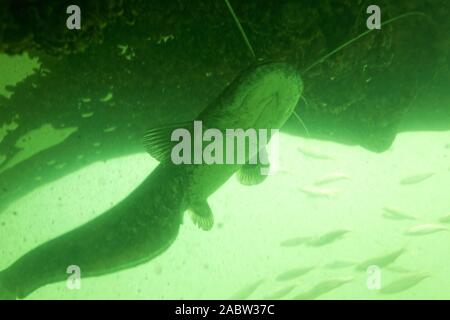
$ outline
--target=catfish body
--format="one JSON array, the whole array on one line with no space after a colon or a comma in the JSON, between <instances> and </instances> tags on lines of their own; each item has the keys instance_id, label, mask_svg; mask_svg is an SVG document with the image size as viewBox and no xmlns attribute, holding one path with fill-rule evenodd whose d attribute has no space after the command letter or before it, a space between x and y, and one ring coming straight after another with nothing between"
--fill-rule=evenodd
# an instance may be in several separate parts
<instances>
[{"instance_id":1,"label":"catfish body","mask_svg":"<svg viewBox=\"0 0 450 320\"><path fill-rule=\"evenodd\" d=\"M296 69L285 63L267 63L249 68L233 81L215 101L207 107L196 117L195 121L201 121L203 127L217 129L225 135L228 129L246 129L264 130L280 129L290 116L297 104L303 90L303 83ZM193 214L194 221L200 228L208 230L212 227L213 219L211 211L205 200L222 185L238 170L252 172L251 175L259 175L252 167L237 163L229 164L189 164L173 165L170 152L173 148L173 142L170 138L172 133L177 129L181 127L190 132L190 137L195 135L192 122L174 124L150 130L144 138L148 152L174 173L177 179L183 179L187 201L183 210L189 209ZM264 178L256 176L250 178L261 182ZM255 155L246 153L246 160ZM225 157L228 150L224 150ZM244 176L249 176L244 171Z\"/></svg>"},{"instance_id":2,"label":"catfish body","mask_svg":"<svg viewBox=\"0 0 450 320\"><path fill-rule=\"evenodd\" d=\"M176 165L167 160L167 148L170 144L149 144L150 152L162 161L157 167L129 196L95 219L66 233L44 243L25 254L6 269L0 272L0 299L23 298L42 286L67 279L66 269L70 265L80 266L83 278L111 273L136 266L154 258L163 252L176 240L183 213L187 208L193 211L194 222L203 229L210 229L212 225L212 213L206 201L207 197L219 188L235 172L243 165ZM280 128L294 110L302 90L302 82L296 70L285 63L273 63L250 68L239 77L208 107L197 118L210 127L215 127L221 130L228 128ZM151 140L155 143L154 134L163 141L170 141L170 136L165 135L171 130L155 130Z\"/></svg>"},{"instance_id":3,"label":"catfish body","mask_svg":"<svg viewBox=\"0 0 450 320\"><path fill-rule=\"evenodd\" d=\"M251 68L233 82L218 98L214 103L203 111L198 117L206 127L215 128L225 131L227 129L268 129L280 129L291 115L298 102L303 89L303 84L299 74L293 67L284 63L270 63ZM214 192L235 172L243 166L235 163L235 165L208 165L192 166L185 168L186 174L191 176L189 187L190 194L194 197L206 198Z\"/></svg>"}]
</instances>

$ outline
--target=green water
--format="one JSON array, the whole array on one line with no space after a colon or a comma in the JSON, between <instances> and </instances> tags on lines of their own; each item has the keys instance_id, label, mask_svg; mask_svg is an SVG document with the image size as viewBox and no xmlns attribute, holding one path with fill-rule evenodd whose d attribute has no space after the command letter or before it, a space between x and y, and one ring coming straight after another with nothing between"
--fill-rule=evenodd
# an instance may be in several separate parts
<instances>
[{"instance_id":1,"label":"green water","mask_svg":"<svg viewBox=\"0 0 450 320\"><path fill-rule=\"evenodd\" d=\"M220 299L231 297L234 293L249 284L262 280L261 284L250 297L260 299L288 285L296 286L287 298L306 291L322 280L351 277L352 281L321 297L325 299L404 299L429 298L446 299L450 297L450 256L447 243L450 239L450 231L421 236L407 236L403 233L410 227L424 223L432 223L449 213L448 192L450 185L450 150L444 146L450 141L450 132L440 133L413 133L400 135L391 150L379 156L358 148L282 135L280 139L280 170L260 185L253 187L240 186L234 177L209 199L216 218L216 226L211 232L202 232L186 217L177 240L167 252L150 262L133 269L102 277L82 280L82 290L68 290L65 283L49 285L30 295L30 299L130 298L143 299ZM92 165L33 192L14 204L0 217L2 242L0 270L33 247L93 218L123 198L158 164L145 153L126 157ZM351 267L335 270L321 267L336 260L348 260L358 262L394 251L405 246L407 250L393 265L415 272L426 272L431 276L408 290L393 295L383 295L366 287L366 273L358 273ZM291 248L280 247L282 241L291 238L321 234L338 229L349 229L349 233L342 239L321 247L300 246ZM337 192L328 198L312 198L299 191L299 187L309 186L322 177L335 172L345 173L350 179L332 183L326 187ZM392 221L381 217L385 206L393 206L418 217L418 221ZM284 282L277 281L275 277L286 270L304 266L317 266L313 271L299 278ZM403 186L398 183L402 178L420 172L434 172L435 176L417 185ZM332 159L326 160L309 159L297 151L298 146L326 154ZM381 280L383 285L407 275L382 269Z\"/></svg>"},{"instance_id":2,"label":"green water","mask_svg":"<svg viewBox=\"0 0 450 320\"><path fill-rule=\"evenodd\" d=\"M450 201L450 160L449 101L445 81L450 81L447 68L437 68L425 59L418 61L416 71L409 61L417 61L407 35L401 31L394 37L387 28L386 36L352 44L354 51L337 56L321 69L301 75L305 88L305 99L298 106L299 118L292 118L279 137L279 167L262 184L245 187L233 176L207 199L215 218L212 231L199 230L186 212L177 238L165 252L139 266L97 277L85 277L82 269L79 289L70 288L69 281L41 285L25 299L267 299L280 292L278 299L450 299ZM225 88L231 80L253 61L247 50L266 59L291 60L303 68L351 39L346 33L322 39L322 32L330 32L331 26L325 23L322 30L309 21L308 9L330 15L329 6L309 6L305 12L300 4L289 1L279 7L264 4L280 34L273 34L274 43L265 37L269 23L250 23L253 11L243 6L236 12L247 22L237 28L238 17L231 18L224 4L200 9L213 12L203 17L217 23L217 16L230 18L217 27L207 29L203 20L189 39L185 24L174 26L174 31L157 28L149 35L143 19L136 24L118 22L106 33L104 45L100 42L67 58L58 37L74 40L64 32L44 43L40 58L31 59L27 53L12 55L0 54L0 115L9 117L0 121L0 297L3 293L3 272L31 250L93 220L127 199L158 165L158 161L145 153L141 142L144 126L171 122L193 114ZM34 258L13 281L34 282L57 257ZM448 40L443 30L428 51L441 50L440 66L448 65ZM214 55L204 56L210 40L223 33L225 37L213 42ZM118 30L129 36L129 28L136 28L129 44L113 31ZM94 244L84 253L95 260L100 243ZM153 200L153 194L135 205L144 211ZM423 52L424 39L417 37L419 57ZM413 23L406 20L397 23L399 31ZM129 222L125 214L119 224L126 231ZM384 82L394 85L398 76L398 85L390 92ZM173 192L161 180L161 192ZM389 36L399 41L398 47L391 44ZM55 58L48 55L62 52L64 57ZM58 269L58 278L70 275ZM441 15L436 14L436 21L448 21ZM309 25L311 35L299 27ZM128 244L131 252L139 244ZM135 114L127 110L136 104ZM341 4L347 9L351 7L343 0ZM127 243L127 237L114 243ZM243 28L250 29L248 39ZM310 128L314 138L307 138Z\"/></svg>"}]
</instances>

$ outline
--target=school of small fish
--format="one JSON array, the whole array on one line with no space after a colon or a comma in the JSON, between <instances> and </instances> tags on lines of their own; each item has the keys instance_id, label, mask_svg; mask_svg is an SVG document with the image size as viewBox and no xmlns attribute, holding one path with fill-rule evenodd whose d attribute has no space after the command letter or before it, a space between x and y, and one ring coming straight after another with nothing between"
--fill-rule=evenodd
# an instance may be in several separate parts
<instances>
[{"instance_id":1,"label":"school of small fish","mask_svg":"<svg viewBox=\"0 0 450 320\"><path fill-rule=\"evenodd\" d=\"M307 300L316 299L351 282L355 281L356 276L349 275L342 277L330 277L316 283L309 287L304 285L304 281L298 280L307 278L311 272L320 273L319 269L332 271L341 270L353 271L357 274L366 273L374 266L395 275L395 279L381 286L377 293L383 296L395 294L404 292L418 285L423 281L432 276L428 273L410 269L401 265L398 261L408 252L408 246L405 246L370 256L363 260L353 259L338 259L315 265L301 265L282 271L272 279L280 283L288 283L274 292L266 291L263 299L271 300L280 299ZM411 213L397 207L385 206L382 210L381 217L394 222L412 223L402 234L406 237L420 237L450 231L450 213L444 215L435 222L426 221L420 215ZM337 229L313 235L297 235L279 242L279 247L291 250L300 248L317 248L335 243L344 240L352 231L345 229ZM301 187L297 190L311 198L325 198L329 199L336 196L340 191L336 189L326 188L324 186L346 181L350 182L352 177L342 172L333 172L317 179L309 186ZM422 183L435 176L436 172L422 172L402 177L399 181L399 186L410 186ZM300 147L297 150L305 157L314 160L333 160L332 155ZM243 296L242 291L247 298L261 285L261 281L243 288L239 296ZM449 150L450 145L444 147Z\"/></svg>"}]
</instances>

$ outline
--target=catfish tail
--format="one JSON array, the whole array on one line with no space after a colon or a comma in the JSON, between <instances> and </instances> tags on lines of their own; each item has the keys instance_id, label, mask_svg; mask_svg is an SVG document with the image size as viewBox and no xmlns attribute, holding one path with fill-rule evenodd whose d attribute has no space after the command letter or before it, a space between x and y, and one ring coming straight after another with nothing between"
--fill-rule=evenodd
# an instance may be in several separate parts
<instances>
[{"instance_id":1,"label":"catfish tail","mask_svg":"<svg viewBox=\"0 0 450 320\"><path fill-rule=\"evenodd\" d=\"M98 276L133 267L148 261L165 251L173 242L177 236L180 225L182 221L183 193L180 179L175 176L169 166L159 165L130 195L117 205L93 220L71 231L41 245L27 253L0 274L0 298L24 298L42 286L52 283L66 280L70 276L66 272L69 266L75 266L79 267L81 279L87 277Z\"/></svg>"}]
</instances>

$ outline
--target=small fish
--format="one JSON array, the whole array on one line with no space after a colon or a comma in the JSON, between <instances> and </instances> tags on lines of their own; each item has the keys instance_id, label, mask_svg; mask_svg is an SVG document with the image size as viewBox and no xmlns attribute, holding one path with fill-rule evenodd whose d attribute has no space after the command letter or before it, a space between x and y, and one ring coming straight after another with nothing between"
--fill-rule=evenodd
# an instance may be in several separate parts
<instances>
[{"instance_id":1,"label":"small fish","mask_svg":"<svg viewBox=\"0 0 450 320\"><path fill-rule=\"evenodd\" d=\"M385 255L372 258L370 258L358 264L355 268L358 271L366 271L369 266L375 265L381 268L389 265L396 261L398 257L399 257L407 250L404 248L392 252Z\"/></svg>"},{"instance_id":2,"label":"small fish","mask_svg":"<svg viewBox=\"0 0 450 320\"><path fill-rule=\"evenodd\" d=\"M412 273L413 271L403 267L397 266L387 266L385 269L392 272L397 273Z\"/></svg>"},{"instance_id":3,"label":"small fish","mask_svg":"<svg viewBox=\"0 0 450 320\"><path fill-rule=\"evenodd\" d=\"M415 236L426 235L436 233L436 232L449 231L450 229L446 226L439 224L421 224L423 225L418 225L413 227L409 229L405 232L406 235Z\"/></svg>"},{"instance_id":4,"label":"small fish","mask_svg":"<svg viewBox=\"0 0 450 320\"><path fill-rule=\"evenodd\" d=\"M392 294L400 292L405 291L418 284L425 279L429 277L429 275L421 273L417 274L411 275L409 275L394 281L387 285L382 287L380 291L380 293L385 294Z\"/></svg>"},{"instance_id":5,"label":"small fish","mask_svg":"<svg viewBox=\"0 0 450 320\"><path fill-rule=\"evenodd\" d=\"M315 237L307 241L306 244L307 246L316 247L322 246L333 243L334 242L340 239L342 239L344 235L350 232L349 230L335 230L337 231L332 231L320 236Z\"/></svg>"},{"instance_id":6,"label":"small fish","mask_svg":"<svg viewBox=\"0 0 450 320\"><path fill-rule=\"evenodd\" d=\"M289 270L282 273L276 277L276 280L279 281L285 281L294 279L306 274L315 268L315 266L311 266L307 267L301 267Z\"/></svg>"},{"instance_id":7,"label":"small fish","mask_svg":"<svg viewBox=\"0 0 450 320\"><path fill-rule=\"evenodd\" d=\"M105 96L100 99L101 102L106 102L110 101L113 97L113 93L112 92L108 92Z\"/></svg>"},{"instance_id":8,"label":"small fish","mask_svg":"<svg viewBox=\"0 0 450 320\"><path fill-rule=\"evenodd\" d=\"M341 173L337 172L324 177L320 179L313 184L316 186L320 186L331 183L336 182L342 180L350 180L350 177L343 173Z\"/></svg>"},{"instance_id":9,"label":"small fish","mask_svg":"<svg viewBox=\"0 0 450 320\"><path fill-rule=\"evenodd\" d=\"M292 291L296 286L297 285L289 285L291 286L287 286L271 294L264 297L263 299L268 300L275 300L280 299L284 297Z\"/></svg>"},{"instance_id":10,"label":"small fish","mask_svg":"<svg viewBox=\"0 0 450 320\"><path fill-rule=\"evenodd\" d=\"M310 300L315 299L322 295L327 293L343 285L352 281L354 277L349 277L345 278L338 278L326 280L316 285L306 292L302 293L298 295L293 298L295 300Z\"/></svg>"},{"instance_id":11,"label":"small fish","mask_svg":"<svg viewBox=\"0 0 450 320\"><path fill-rule=\"evenodd\" d=\"M309 196L317 198L329 198L333 197L337 195L337 191L329 189L320 188L316 187L300 187L299 190Z\"/></svg>"},{"instance_id":12,"label":"small fish","mask_svg":"<svg viewBox=\"0 0 450 320\"><path fill-rule=\"evenodd\" d=\"M295 247L303 244L311 238L312 237L295 237L297 238L293 238L282 241L280 244L281 247Z\"/></svg>"},{"instance_id":13,"label":"small fish","mask_svg":"<svg viewBox=\"0 0 450 320\"><path fill-rule=\"evenodd\" d=\"M400 184L403 185L410 185L417 184L426 180L433 176L435 174L434 173L427 173L423 173L410 176L404 178L400 180Z\"/></svg>"},{"instance_id":14,"label":"small fish","mask_svg":"<svg viewBox=\"0 0 450 320\"><path fill-rule=\"evenodd\" d=\"M89 118L93 116L94 114L94 112L89 112L85 113L82 113L81 116L83 118Z\"/></svg>"},{"instance_id":15,"label":"small fish","mask_svg":"<svg viewBox=\"0 0 450 320\"><path fill-rule=\"evenodd\" d=\"M322 267L329 269L340 269L350 267L356 264L356 262L348 260L336 260L336 261L326 264Z\"/></svg>"},{"instance_id":16,"label":"small fish","mask_svg":"<svg viewBox=\"0 0 450 320\"><path fill-rule=\"evenodd\" d=\"M104 133L109 133L113 132L118 128L115 126L110 126L112 127L108 127L103 130Z\"/></svg>"},{"instance_id":17,"label":"small fish","mask_svg":"<svg viewBox=\"0 0 450 320\"><path fill-rule=\"evenodd\" d=\"M232 295L229 299L230 300L244 300L246 299L253 294L256 290L256 289L265 281L261 279L244 287Z\"/></svg>"},{"instance_id":18,"label":"small fish","mask_svg":"<svg viewBox=\"0 0 450 320\"><path fill-rule=\"evenodd\" d=\"M446 150L447 149L450 149L450 143L449 143L445 145Z\"/></svg>"},{"instance_id":19,"label":"small fish","mask_svg":"<svg viewBox=\"0 0 450 320\"><path fill-rule=\"evenodd\" d=\"M319 153L314 151L305 149L301 147L298 147L297 150L305 156L313 159L320 160L332 160L332 157L328 156L329 155Z\"/></svg>"},{"instance_id":20,"label":"small fish","mask_svg":"<svg viewBox=\"0 0 450 320\"><path fill-rule=\"evenodd\" d=\"M442 223L450 223L450 214L447 215L439 219L438 221Z\"/></svg>"},{"instance_id":21,"label":"small fish","mask_svg":"<svg viewBox=\"0 0 450 320\"><path fill-rule=\"evenodd\" d=\"M383 215L384 218L394 220L415 220L418 218L417 217L410 215L404 213L397 209L390 207L385 207L384 209L385 213Z\"/></svg>"}]
</instances>

